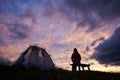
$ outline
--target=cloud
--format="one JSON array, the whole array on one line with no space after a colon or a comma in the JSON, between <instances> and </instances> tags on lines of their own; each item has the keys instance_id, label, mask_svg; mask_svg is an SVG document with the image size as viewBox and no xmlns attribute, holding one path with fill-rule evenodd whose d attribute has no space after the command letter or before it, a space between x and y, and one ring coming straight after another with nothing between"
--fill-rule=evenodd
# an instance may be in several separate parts
<instances>
[{"instance_id":1,"label":"cloud","mask_svg":"<svg viewBox=\"0 0 120 80\"><path fill-rule=\"evenodd\" d=\"M0 40L0 46L5 44L4 43L4 42L1 38Z\"/></svg>"},{"instance_id":2,"label":"cloud","mask_svg":"<svg viewBox=\"0 0 120 80\"><path fill-rule=\"evenodd\" d=\"M28 32L29 32L27 25L22 24L18 23L14 23L16 24L10 25L8 27L9 29L12 34L9 36L13 39L23 39L28 37L29 36Z\"/></svg>"},{"instance_id":3,"label":"cloud","mask_svg":"<svg viewBox=\"0 0 120 80\"><path fill-rule=\"evenodd\" d=\"M114 33L110 38L106 40L102 43L98 45L95 49L95 51L92 56L92 58L95 58L99 63L109 65L120 65L120 41L119 43L120 39L120 27L118 27L114 32Z\"/></svg>"},{"instance_id":4,"label":"cloud","mask_svg":"<svg viewBox=\"0 0 120 80\"><path fill-rule=\"evenodd\" d=\"M104 39L104 37L101 37L101 38L94 40L91 44L91 46L95 46L96 43L100 41L103 41Z\"/></svg>"},{"instance_id":5,"label":"cloud","mask_svg":"<svg viewBox=\"0 0 120 80\"><path fill-rule=\"evenodd\" d=\"M37 19L33 12L32 11L29 7L29 6L31 2L27 1L26 2L22 1L24 2L20 1L11 1L3 0L5 1L1 1L0 4L1 4L0 7L0 28L1 26L0 33L0 40L1 38L0 42L1 42L0 44L2 45L11 44L15 42L18 42L19 39L19 42L23 42L25 39L29 39L31 36L32 32L32 28L34 24L35 24Z\"/></svg>"},{"instance_id":6,"label":"cloud","mask_svg":"<svg viewBox=\"0 0 120 80\"><path fill-rule=\"evenodd\" d=\"M120 2L119 0L56 0L35 0L37 1L31 0L27 1L21 0L23 1L12 1L14 2L8 1L4 1L0 2L0 9L2 13L9 13L17 15L22 15L23 17L27 16L28 18L29 16L31 17L33 22L35 23L37 21L36 19L42 15L43 16L46 18L50 18L55 16L56 14L60 14L57 16L60 16L65 19L67 20L65 21L70 21L70 23L76 23L76 28L88 28L87 32L88 31L91 31L96 29L102 27L101 25L103 22L107 22L105 25L108 23L111 24L111 23L117 16L117 19L120 15L120 9L119 11L120 4L119 6Z\"/></svg>"},{"instance_id":7,"label":"cloud","mask_svg":"<svg viewBox=\"0 0 120 80\"><path fill-rule=\"evenodd\" d=\"M67 0L65 2L68 9L69 7L68 11L69 15L67 15L69 19L71 19L77 23L76 26L77 28L84 27L82 26L87 27L88 27L88 31L91 31L97 28L101 27L103 26L99 26L104 22L108 22L105 24L109 23L109 25L111 20L111 22L115 20L114 19L120 16L120 8L119 10L120 4L119 6L120 2L119 0Z\"/></svg>"},{"instance_id":8,"label":"cloud","mask_svg":"<svg viewBox=\"0 0 120 80\"><path fill-rule=\"evenodd\" d=\"M97 46L95 45L105 40L105 38L103 37L101 37L95 40L88 46L86 46L84 53L85 53L91 50L91 47L93 47ZM93 48L93 49L94 49L95 48Z\"/></svg>"},{"instance_id":9,"label":"cloud","mask_svg":"<svg viewBox=\"0 0 120 80\"><path fill-rule=\"evenodd\" d=\"M24 40L30 37L31 33L30 34L31 28L30 30L31 25L29 25L24 22L22 22L25 18L21 21L20 22L20 18L18 16L4 15L0 15L1 16L0 21L0 27L3 29L0 30L1 32L0 33L1 45L5 45L11 43L9 44L16 42L16 40ZM1 18L4 17L6 18Z\"/></svg>"}]
</instances>

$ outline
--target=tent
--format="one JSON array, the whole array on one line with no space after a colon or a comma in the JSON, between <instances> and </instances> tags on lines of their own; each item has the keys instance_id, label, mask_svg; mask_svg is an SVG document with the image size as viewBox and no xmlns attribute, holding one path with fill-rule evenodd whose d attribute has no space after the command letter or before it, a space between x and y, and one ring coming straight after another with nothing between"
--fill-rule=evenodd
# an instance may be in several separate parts
<instances>
[{"instance_id":1,"label":"tent","mask_svg":"<svg viewBox=\"0 0 120 80\"><path fill-rule=\"evenodd\" d=\"M21 56L16 60L16 64L21 64L27 68L35 67L41 70L51 70L55 69L55 66L50 56L45 49L42 48L34 45L31 46L21 54Z\"/></svg>"}]
</instances>

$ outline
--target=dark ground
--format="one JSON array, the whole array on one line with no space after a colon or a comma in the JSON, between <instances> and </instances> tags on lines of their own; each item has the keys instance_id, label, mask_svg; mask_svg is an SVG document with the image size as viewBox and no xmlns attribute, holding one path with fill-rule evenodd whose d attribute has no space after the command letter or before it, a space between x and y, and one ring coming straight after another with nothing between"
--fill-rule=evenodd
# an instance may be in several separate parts
<instances>
[{"instance_id":1,"label":"dark ground","mask_svg":"<svg viewBox=\"0 0 120 80\"><path fill-rule=\"evenodd\" d=\"M80 72L77 72L73 73L73 72L61 69L57 69L56 71L39 71L39 70L34 68L30 69L26 69L22 66L10 66L0 65L0 78L1 78L0 80L120 80L120 73L112 73L112 72L110 73L106 72L92 71L88 72L90 71L81 72L83 71Z\"/></svg>"}]
</instances>

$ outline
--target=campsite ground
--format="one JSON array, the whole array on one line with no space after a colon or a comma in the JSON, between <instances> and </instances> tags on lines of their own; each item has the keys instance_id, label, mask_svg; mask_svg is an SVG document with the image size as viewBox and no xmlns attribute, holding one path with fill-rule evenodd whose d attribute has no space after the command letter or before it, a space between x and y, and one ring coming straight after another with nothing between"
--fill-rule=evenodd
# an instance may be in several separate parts
<instances>
[{"instance_id":1,"label":"campsite ground","mask_svg":"<svg viewBox=\"0 0 120 80\"><path fill-rule=\"evenodd\" d=\"M114 73L110 72L112 73L105 72L93 71L77 72L73 73L73 72L61 69L59 69L55 71L40 71L36 69L25 69L24 67L20 66L10 66L0 65L0 78L3 80L120 80L120 73Z\"/></svg>"}]
</instances>

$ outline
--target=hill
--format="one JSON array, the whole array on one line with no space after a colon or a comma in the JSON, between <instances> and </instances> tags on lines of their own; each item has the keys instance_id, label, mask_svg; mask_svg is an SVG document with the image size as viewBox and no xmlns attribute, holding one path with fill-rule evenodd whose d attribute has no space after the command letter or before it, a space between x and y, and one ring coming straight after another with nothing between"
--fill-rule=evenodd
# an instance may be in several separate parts
<instances>
[{"instance_id":1,"label":"hill","mask_svg":"<svg viewBox=\"0 0 120 80\"><path fill-rule=\"evenodd\" d=\"M28 69L26 69L22 66L10 66L0 65L0 78L3 80L120 80L120 73L110 73L106 72L92 71L88 72L90 71L81 72L83 71L79 72L77 72L73 73L73 72L61 69L57 69L56 71L39 71L39 70L34 68Z\"/></svg>"}]
</instances>

